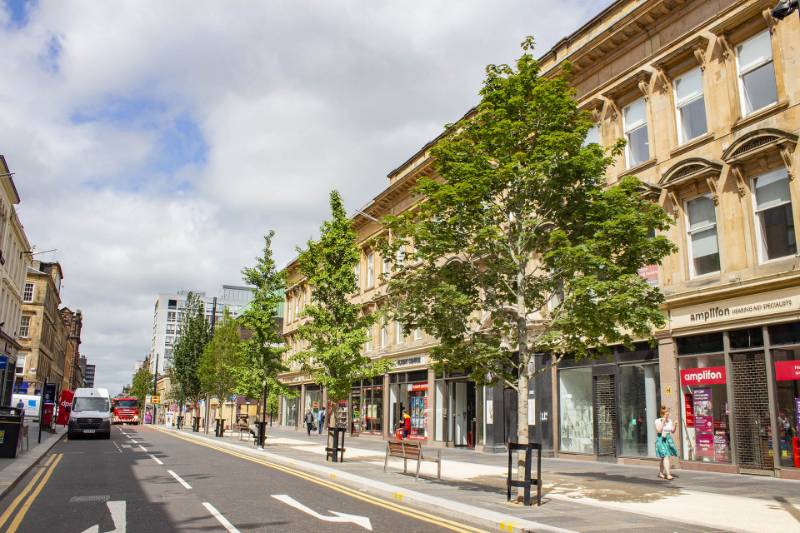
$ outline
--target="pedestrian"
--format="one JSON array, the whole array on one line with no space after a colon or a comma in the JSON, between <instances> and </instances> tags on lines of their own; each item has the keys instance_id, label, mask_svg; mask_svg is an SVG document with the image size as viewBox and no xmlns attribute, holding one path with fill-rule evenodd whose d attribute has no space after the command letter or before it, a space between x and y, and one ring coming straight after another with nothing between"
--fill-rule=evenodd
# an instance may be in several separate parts
<instances>
[{"instance_id":1,"label":"pedestrian","mask_svg":"<svg viewBox=\"0 0 800 533\"><path fill-rule=\"evenodd\" d=\"M16 408L22 410L24 410L24 403L22 399L19 399L19 400L16 405Z\"/></svg>"},{"instance_id":2,"label":"pedestrian","mask_svg":"<svg viewBox=\"0 0 800 533\"><path fill-rule=\"evenodd\" d=\"M678 455L672 436L676 429L674 422L670 417L670 409L663 404L660 409L660 416L655 422L655 427L658 434L656 440L656 454L660 459L660 465L658 477L662 479L669 480L674 479L670 472L670 465L671 457L677 457Z\"/></svg>"},{"instance_id":3,"label":"pedestrian","mask_svg":"<svg viewBox=\"0 0 800 533\"><path fill-rule=\"evenodd\" d=\"M322 433L326 415L326 411L325 407L322 407L319 411L319 417L318 434L321 435Z\"/></svg>"},{"instance_id":4,"label":"pedestrian","mask_svg":"<svg viewBox=\"0 0 800 533\"><path fill-rule=\"evenodd\" d=\"M405 408L404 408L402 412L403 436L404 439L406 439L410 436L411 430L411 418L409 414Z\"/></svg>"},{"instance_id":5,"label":"pedestrian","mask_svg":"<svg viewBox=\"0 0 800 533\"><path fill-rule=\"evenodd\" d=\"M310 434L313 428L314 422L314 417L313 412L309 409L308 409L305 415L305 421L307 429L307 433L310 437Z\"/></svg>"}]
</instances>

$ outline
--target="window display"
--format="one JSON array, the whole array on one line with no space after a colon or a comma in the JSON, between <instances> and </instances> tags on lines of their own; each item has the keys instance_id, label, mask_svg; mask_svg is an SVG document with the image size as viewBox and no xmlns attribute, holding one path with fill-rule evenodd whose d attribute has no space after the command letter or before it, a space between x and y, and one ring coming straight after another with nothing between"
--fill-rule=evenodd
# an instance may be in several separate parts
<instances>
[{"instance_id":1,"label":"window display","mask_svg":"<svg viewBox=\"0 0 800 533\"><path fill-rule=\"evenodd\" d=\"M392 424L391 429L393 434L402 424L402 410L407 409L410 419L411 429L409 438L426 439L428 435L427 420L427 411L429 407L428 398L428 382L416 382L414 383L404 383L392 384L390 388L390 396L392 404Z\"/></svg>"},{"instance_id":2,"label":"window display","mask_svg":"<svg viewBox=\"0 0 800 533\"><path fill-rule=\"evenodd\" d=\"M565 452L588 453L593 453L593 415L592 392L592 368L581 368L559 370L560 430L560 449Z\"/></svg>"},{"instance_id":3,"label":"window display","mask_svg":"<svg viewBox=\"0 0 800 533\"><path fill-rule=\"evenodd\" d=\"M726 385L727 381L724 356L720 354L679 357L680 378L682 397L682 415L681 419L683 440L682 453L684 460L723 463L731 462L730 447L729 410Z\"/></svg>"},{"instance_id":4,"label":"window display","mask_svg":"<svg viewBox=\"0 0 800 533\"><path fill-rule=\"evenodd\" d=\"M773 349L772 352L776 385L777 422L780 465L784 467L791 467L800 468L800 348L791 348L787 349Z\"/></svg>"},{"instance_id":5,"label":"window display","mask_svg":"<svg viewBox=\"0 0 800 533\"><path fill-rule=\"evenodd\" d=\"M618 411L619 415L620 455L629 456L656 457L655 450L656 433L654 422L659 416L660 396L660 389L659 368L658 364L636 364L620 366L619 372L619 402Z\"/></svg>"}]
</instances>

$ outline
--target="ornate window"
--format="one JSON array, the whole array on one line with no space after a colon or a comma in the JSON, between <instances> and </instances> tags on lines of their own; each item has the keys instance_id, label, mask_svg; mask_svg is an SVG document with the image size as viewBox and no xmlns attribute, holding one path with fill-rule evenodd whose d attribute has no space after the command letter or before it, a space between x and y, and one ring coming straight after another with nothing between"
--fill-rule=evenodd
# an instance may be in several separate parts
<instances>
[{"instance_id":1,"label":"ornate window","mask_svg":"<svg viewBox=\"0 0 800 533\"><path fill-rule=\"evenodd\" d=\"M742 116L747 116L778 101L776 80L772 54L771 36L769 31L765 30L749 38L736 46L736 59Z\"/></svg>"},{"instance_id":2,"label":"ornate window","mask_svg":"<svg viewBox=\"0 0 800 533\"><path fill-rule=\"evenodd\" d=\"M677 78L673 82L675 97L676 113L679 144L683 144L708 132L703 85L703 75L700 67L696 67Z\"/></svg>"},{"instance_id":3,"label":"ornate window","mask_svg":"<svg viewBox=\"0 0 800 533\"><path fill-rule=\"evenodd\" d=\"M625 153L626 159L626 164L628 168L635 167L649 160L650 156L650 151L648 135L648 127L646 103L644 98L640 98L626 106L623 110L623 126L626 143Z\"/></svg>"}]
</instances>

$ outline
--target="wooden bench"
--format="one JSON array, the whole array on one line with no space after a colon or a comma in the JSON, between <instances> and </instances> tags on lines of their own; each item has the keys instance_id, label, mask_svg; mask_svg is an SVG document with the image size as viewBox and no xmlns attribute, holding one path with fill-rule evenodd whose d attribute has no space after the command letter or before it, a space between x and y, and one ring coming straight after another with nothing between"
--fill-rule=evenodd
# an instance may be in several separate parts
<instances>
[{"instance_id":1,"label":"wooden bench","mask_svg":"<svg viewBox=\"0 0 800 533\"><path fill-rule=\"evenodd\" d=\"M425 457L423 451L421 444L417 442L402 440L389 440L387 443L384 471L385 472L388 465L388 461L390 457L401 458L404 462L404 473L407 473L407 460L417 460L416 475L417 480L419 475L421 461L429 461L437 463L437 479L441 479L441 449L436 449L437 453L435 458Z\"/></svg>"}]
</instances>

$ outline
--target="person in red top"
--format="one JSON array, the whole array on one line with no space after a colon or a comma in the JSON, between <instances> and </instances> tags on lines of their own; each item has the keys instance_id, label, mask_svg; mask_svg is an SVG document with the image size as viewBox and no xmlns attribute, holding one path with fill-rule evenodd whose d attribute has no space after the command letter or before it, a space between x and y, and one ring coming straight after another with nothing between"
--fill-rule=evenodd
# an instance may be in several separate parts
<instances>
[{"instance_id":1,"label":"person in red top","mask_svg":"<svg viewBox=\"0 0 800 533\"><path fill-rule=\"evenodd\" d=\"M411 431L411 418L406 409L403 409L402 413L403 431L403 438L409 438Z\"/></svg>"}]
</instances>

